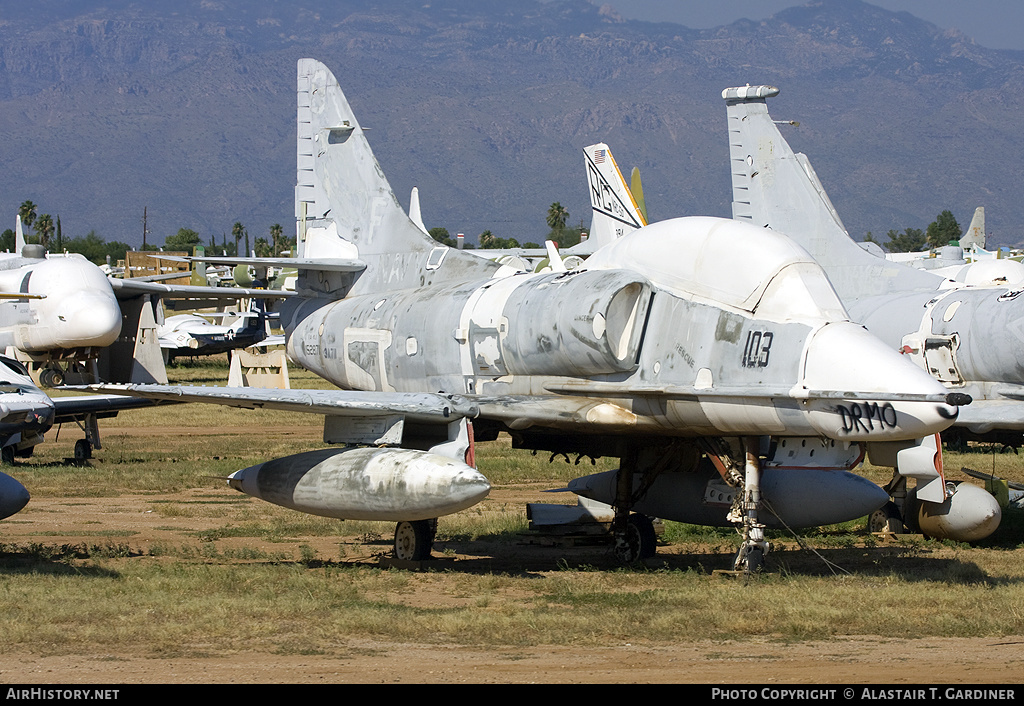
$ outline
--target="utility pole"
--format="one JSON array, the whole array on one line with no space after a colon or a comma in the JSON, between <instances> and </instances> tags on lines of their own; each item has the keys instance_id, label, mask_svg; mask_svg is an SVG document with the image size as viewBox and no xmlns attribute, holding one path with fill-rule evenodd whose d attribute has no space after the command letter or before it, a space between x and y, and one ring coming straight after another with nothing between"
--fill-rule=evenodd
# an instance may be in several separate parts
<instances>
[{"instance_id":1,"label":"utility pole","mask_svg":"<svg viewBox=\"0 0 1024 706\"><path fill-rule=\"evenodd\" d=\"M147 227L147 211L148 207L144 207L143 225L142 242L142 251L146 251L146 237L148 232Z\"/></svg>"}]
</instances>

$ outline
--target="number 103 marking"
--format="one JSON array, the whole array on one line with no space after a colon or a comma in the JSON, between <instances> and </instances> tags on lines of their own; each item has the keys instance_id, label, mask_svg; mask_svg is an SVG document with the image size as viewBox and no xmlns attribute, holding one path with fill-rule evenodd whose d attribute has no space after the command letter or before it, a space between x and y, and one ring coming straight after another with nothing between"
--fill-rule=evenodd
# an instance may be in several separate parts
<instances>
[{"instance_id":1,"label":"number 103 marking","mask_svg":"<svg viewBox=\"0 0 1024 706\"><path fill-rule=\"evenodd\" d=\"M752 368L756 367L763 368L768 366L771 345L774 337L773 332L750 331L748 334L745 347L742 358L742 363L744 367Z\"/></svg>"}]
</instances>

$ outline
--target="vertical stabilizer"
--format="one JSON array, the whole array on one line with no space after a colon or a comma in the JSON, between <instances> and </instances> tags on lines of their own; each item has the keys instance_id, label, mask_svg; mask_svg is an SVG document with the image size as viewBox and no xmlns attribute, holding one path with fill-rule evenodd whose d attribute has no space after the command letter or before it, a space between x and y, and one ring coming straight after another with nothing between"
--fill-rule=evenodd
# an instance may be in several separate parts
<instances>
[{"instance_id":1,"label":"vertical stabilizer","mask_svg":"<svg viewBox=\"0 0 1024 706\"><path fill-rule=\"evenodd\" d=\"M499 267L486 260L442 246L425 234L410 218L400 204L372 152L364 134L335 76L323 63L312 59L298 60L297 103L297 180L295 194L298 254L301 259L357 258L367 264L352 286L316 283L318 289L353 293L422 286L426 281L456 277L488 276Z\"/></svg>"},{"instance_id":2,"label":"vertical stabilizer","mask_svg":"<svg viewBox=\"0 0 1024 706\"><path fill-rule=\"evenodd\" d=\"M900 291L929 291L938 288L945 281L940 275L890 262L865 250L850 237L805 155L794 153L779 131L767 110L766 99L779 94L779 89L768 86L748 86L726 89L722 94L727 106L728 128L733 194L733 218L784 233L806 249L825 270L841 298L847 303L864 297Z\"/></svg>"},{"instance_id":3,"label":"vertical stabilizer","mask_svg":"<svg viewBox=\"0 0 1024 706\"><path fill-rule=\"evenodd\" d=\"M584 148L585 164L592 207L592 222L588 245L596 249L614 241L626 234L647 225L647 221L625 181L607 145L602 143ZM638 177L635 182L639 190L640 181Z\"/></svg>"},{"instance_id":4,"label":"vertical stabilizer","mask_svg":"<svg viewBox=\"0 0 1024 706\"><path fill-rule=\"evenodd\" d=\"M417 187L413 187L411 191L409 213L410 220L425 234L429 234L422 219L420 205L419 195Z\"/></svg>"},{"instance_id":5,"label":"vertical stabilizer","mask_svg":"<svg viewBox=\"0 0 1024 706\"><path fill-rule=\"evenodd\" d=\"M25 245L25 237L24 239L22 220L19 213L16 217L15 249L15 254L21 254L22 251Z\"/></svg>"},{"instance_id":6,"label":"vertical stabilizer","mask_svg":"<svg viewBox=\"0 0 1024 706\"><path fill-rule=\"evenodd\" d=\"M974 213L972 220L966 231L961 237L959 242L961 247L966 250L976 247L983 250L986 246L984 207L978 207Z\"/></svg>"}]
</instances>

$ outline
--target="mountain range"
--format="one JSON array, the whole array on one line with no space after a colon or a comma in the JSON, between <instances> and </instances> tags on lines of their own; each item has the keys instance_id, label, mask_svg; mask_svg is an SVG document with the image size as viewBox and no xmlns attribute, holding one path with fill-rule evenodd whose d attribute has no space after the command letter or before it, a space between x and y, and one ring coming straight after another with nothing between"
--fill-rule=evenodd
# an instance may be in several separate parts
<instances>
[{"instance_id":1,"label":"mountain range","mask_svg":"<svg viewBox=\"0 0 1024 706\"><path fill-rule=\"evenodd\" d=\"M306 55L325 62L338 78L401 202L418 185L425 222L474 239L483 231L537 243L547 235L546 210L554 200L569 208L571 225L590 222L581 148L607 141L623 171L639 166L651 220L687 215L731 215L724 87L766 83L782 89L768 105L775 119L800 122L783 132L795 150L806 152L853 237L926 226L943 210L950 209L965 228L976 206L985 206L990 243L1024 244L1012 203L1022 194L1019 165L1024 159L1024 52L989 49L906 13L894 13L858 0L815 0L757 22L744 20L708 30L622 19L613 8L579 0L343 0L327 3L306 0L41 0L0 4L0 209L7 228L24 199L61 220L65 237L95 231L105 239L141 245L144 208L150 244L187 227L220 242L238 220L255 239L277 222L292 229L295 170L295 62Z\"/></svg>"}]
</instances>

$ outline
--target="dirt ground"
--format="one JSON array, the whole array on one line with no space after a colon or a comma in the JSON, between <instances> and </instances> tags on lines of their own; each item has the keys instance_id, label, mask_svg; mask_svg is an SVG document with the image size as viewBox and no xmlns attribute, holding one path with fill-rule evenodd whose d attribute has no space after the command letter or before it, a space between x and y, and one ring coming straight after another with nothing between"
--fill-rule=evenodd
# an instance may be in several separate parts
<instances>
[{"instance_id":1,"label":"dirt ground","mask_svg":"<svg viewBox=\"0 0 1024 706\"><path fill-rule=\"evenodd\" d=\"M943 683L1004 684L1020 674L1024 661L1024 638L1014 639L883 639L872 637L847 637L818 642L703 642L666 645L611 644L596 648L550 646L488 649L428 644L403 644L353 639L344 653L333 656L286 656L252 652L197 658L151 658L125 653L67 656L45 656L13 652L0 656L0 682L10 684L269 683L662 683L721 684L936 684ZM166 526L168 519L152 511L154 501L187 501L194 496L211 497L209 488L172 495L132 495L110 498L34 499L27 510L4 524L4 541L11 543L38 541L44 526L47 543L95 543L95 527L130 531L132 549L182 539ZM475 545L471 556L464 547L447 547L437 567L485 571L527 566L530 571L554 570L556 551L529 545L508 555ZM323 557L336 555L338 538L305 537L295 543L312 545ZM536 489L499 489L495 502L516 502L537 497ZM379 547L367 546L365 557L346 555L345 561L376 563L388 543L383 538ZM452 598L440 592L424 598L439 606ZM216 519L191 518L197 530L205 523L216 526ZM596 561L606 550L591 547ZM260 540L247 537L239 541L251 546ZM672 547L663 548L671 562ZM226 498L236 493L224 487ZM271 549L282 551L280 542Z\"/></svg>"}]
</instances>

